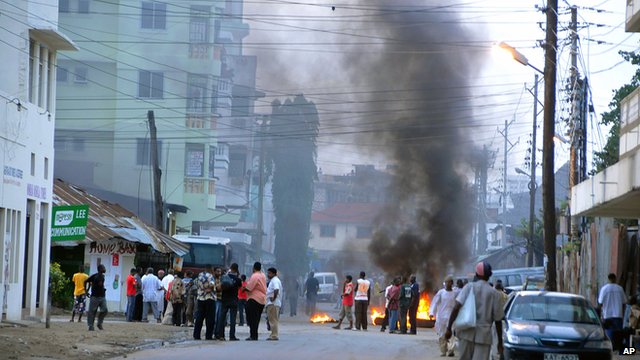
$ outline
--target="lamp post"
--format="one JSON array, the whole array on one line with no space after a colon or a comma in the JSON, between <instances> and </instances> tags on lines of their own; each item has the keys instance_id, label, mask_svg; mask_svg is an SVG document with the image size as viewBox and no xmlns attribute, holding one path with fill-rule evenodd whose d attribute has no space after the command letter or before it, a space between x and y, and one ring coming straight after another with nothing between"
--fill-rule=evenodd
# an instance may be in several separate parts
<instances>
[{"instance_id":1,"label":"lamp post","mask_svg":"<svg viewBox=\"0 0 640 360\"><path fill-rule=\"evenodd\" d=\"M548 5L545 10L547 15L547 27L545 45L545 67L543 71L529 63L528 59L511 46L503 42L497 45L510 53L513 59L543 75L545 82L544 111L543 120L543 179L542 183L543 197L544 252L547 257L547 273L546 290L553 291L557 290L556 275L556 238L555 189L554 155L555 116L556 88L556 62L557 54L556 50L557 40L557 0L549 0ZM532 161L532 174L535 175L535 162ZM532 156L533 161L535 152L535 140ZM534 89L537 93L537 75ZM534 109L534 119L537 114L537 109ZM533 104L537 105L537 98ZM535 120L534 122L534 135L535 133Z\"/></svg>"}]
</instances>

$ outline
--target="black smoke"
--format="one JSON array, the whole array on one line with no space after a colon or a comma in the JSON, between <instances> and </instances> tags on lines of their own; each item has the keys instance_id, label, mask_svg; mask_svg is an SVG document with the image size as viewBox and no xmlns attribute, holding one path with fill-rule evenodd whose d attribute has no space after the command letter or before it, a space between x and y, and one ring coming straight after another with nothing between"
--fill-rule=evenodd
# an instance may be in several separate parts
<instances>
[{"instance_id":1,"label":"black smoke","mask_svg":"<svg viewBox=\"0 0 640 360\"><path fill-rule=\"evenodd\" d=\"M372 115L359 124L367 143L378 142L378 151L387 155L394 164L393 174L392 201L378 218L373 239L369 247L370 255L375 264L392 275L417 273L428 290L438 288L445 273L454 267L462 265L468 257L475 205L470 175L473 155L476 151L473 139L478 132L472 109L472 83L482 69L483 52L479 51L478 37L485 31L477 24L467 24L457 13L465 7L461 3L405 0L398 2L362 0L360 6L377 7L361 26L367 24L371 31L367 36L374 42L370 52L345 56L350 80L359 88L376 89L368 92L365 113Z\"/></svg>"}]
</instances>

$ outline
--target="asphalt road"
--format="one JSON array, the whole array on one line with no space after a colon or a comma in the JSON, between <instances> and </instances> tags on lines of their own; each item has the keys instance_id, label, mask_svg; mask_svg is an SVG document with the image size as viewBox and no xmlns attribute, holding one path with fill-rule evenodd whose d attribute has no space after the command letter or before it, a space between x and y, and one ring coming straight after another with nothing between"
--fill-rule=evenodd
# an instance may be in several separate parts
<instances>
[{"instance_id":1,"label":"asphalt road","mask_svg":"<svg viewBox=\"0 0 640 360\"><path fill-rule=\"evenodd\" d=\"M266 341L268 334L265 322L261 321L260 326L259 341L243 341L248 335L248 328L244 326L237 329L237 337L243 340L235 342L205 341L190 341L180 344L162 348L145 350L127 355L126 359L198 359L209 358L277 360L290 359L312 360L319 359L387 360L392 359L441 359L437 349L437 338L433 329L419 329L418 336L389 334L380 332L380 327L370 325L368 331L335 330L330 327L336 324L312 324L306 321L304 316L290 317L285 314L281 319L279 341ZM329 314L336 317L338 312L324 303L323 306Z\"/></svg>"}]
</instances>

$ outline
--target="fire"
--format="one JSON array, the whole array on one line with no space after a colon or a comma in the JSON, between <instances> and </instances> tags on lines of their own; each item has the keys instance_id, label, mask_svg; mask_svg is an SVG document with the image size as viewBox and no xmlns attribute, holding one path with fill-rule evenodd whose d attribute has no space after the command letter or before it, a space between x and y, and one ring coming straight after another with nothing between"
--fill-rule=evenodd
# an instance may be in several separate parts
<instances>
[{"instance_id":1,"label":"fire","mask_svg":"<svg viewBox=\"0 0 640 360\"><path fill-rule=\"evenodd\" d=\"M429 312L431 300L427 292L424 292L420 295L420 299L417 314L417 319L430 320ZM381 324L384 317L384 309L372 308L370 317L373 324Z\"/></svg>"},{"instance_id":2,"label":"fire","mask_svg":"<svg viewBox=\"0 0 640 360\"><path fill-rule=\"evenodd\" d=\"M417 313L417 319L423 319L428 320L429 318L429 312L431 300L427 292L423 292L420 297L420 300Z\"/></svg>"},{"instance_id":3,"label":"fire","mask_svg":"<svg viewBox=\"0 0 640 360\"><path fill-rule=\"evenodd\" d=\"M315 323L330 323L337 322L337 321L325 313L316 313L310 318L310 322Z\"/></svg>"}]
</instances>

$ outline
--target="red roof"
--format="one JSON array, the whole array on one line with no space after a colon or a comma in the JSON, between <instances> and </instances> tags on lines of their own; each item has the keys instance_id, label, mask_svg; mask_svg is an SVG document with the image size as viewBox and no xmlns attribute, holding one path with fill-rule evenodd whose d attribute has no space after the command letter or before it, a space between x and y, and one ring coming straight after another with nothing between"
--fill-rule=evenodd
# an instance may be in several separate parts
<instances>
[{"instance_id":1,"label":"red roof","mask_svg":"<svg viewBox=\"0 0 640 360\"><path fill-rule=\"evenodd\" d=\"M314 211L312 215L312 222L317 223L364 223L368 224L373 223L375 218L383 208L383 204L371 203L338 203L330 207L320 211Z\"/></svg>"}]
</instances>

